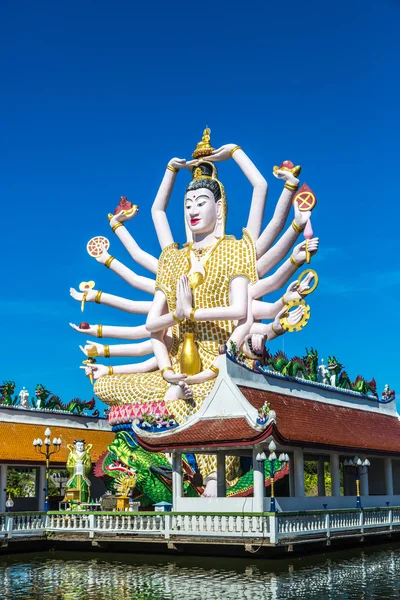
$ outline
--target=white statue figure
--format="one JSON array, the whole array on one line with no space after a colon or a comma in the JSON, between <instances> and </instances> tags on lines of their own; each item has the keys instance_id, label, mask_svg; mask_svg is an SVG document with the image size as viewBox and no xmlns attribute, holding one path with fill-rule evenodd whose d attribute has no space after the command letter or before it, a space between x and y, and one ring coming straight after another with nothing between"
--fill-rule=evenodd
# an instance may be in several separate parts
<instances>
[{"instance_id":1,"label":"white statue figure","mask_svg":"<svg viewBox=\"0 0 400 600\"><path fill-rule=\"evenodd\" d=\"M321 359L321 363L317 368L317 381L326 385L330 385L330 374L328 369L324 362L324 359Z\"/></svg>"},{"instance_id":2,"label":"white statue figure","mask_svg":"<svg viewBox=\"0 0 400 600\"><path fill-rule=\"evenodd\" d=\"M29 402L29 392L23 387L21 391L18 393L19 400L18 408L28 409L32 408Z\"/></svg>"},{"instance_id":3,"label":"white statue figure","mask_svg":"<svg viewBox=\"0 0 400 600\"><path fill-rule=\"evenodd\" d=\"M293 167L274 168L274 175L284 181L284 188L271 220L261 234L262 223L267 193L267 182L239 145L229 144L214 151L209 144L207 129L194 154L196 160L170 159L152 208L152 216L162 251L159 260L141 250L123 224L135 216L138 207L119 210L110 220L111 227L135 261L157 275L157 279L139 277L105 250L97 259L136 288L154 295L153 301L137 301L119 297L93 289L86 293L86 302L96 302L136 314L147 314L146 324L138 327L119 327L98 325L70 326L87 335L131 340L150 339L137 343L106 345L89 341L81 349L87 356L145 356L153 353L154 357L129 365L108 366L100 364L85 367L85 372L95 378L95 393L110 406L110 419L122 404L127 415L132 409L132 416L156 402L182 423L199 408L211 390L218 372L219 346L232 340L250 356L264 344L266 338L271 339L285 332L281 322L285 315L288 326L297 325L303 318L305 309L301 302L303 295L309 290L310 276L291 284L281 299L275 303L261 302L259 298L284 286L300 267L318 251L318 239L314 238L297 244L289 258L271 275L260 279L285 257L309 220L310 212L301 211L296 203L294 218L289 228L273 246L275 240L282 233L298 183ZM214 163L231 158L236 162L253 187L253 193L247 225L240 241L226 234L227 198ZM178 172L187 169L191 170L192 180L186 188L184 208L187 243L181 248L175 243L167 217L166 210ZM199 464L204 477L210 475L216 466ZM287 316L288 302L297 301L299 306ZM81 303L83 295L71 288L71 296ZM261 319L271 319L269 324L260 323Z\"/></svg>"}]
</instances>

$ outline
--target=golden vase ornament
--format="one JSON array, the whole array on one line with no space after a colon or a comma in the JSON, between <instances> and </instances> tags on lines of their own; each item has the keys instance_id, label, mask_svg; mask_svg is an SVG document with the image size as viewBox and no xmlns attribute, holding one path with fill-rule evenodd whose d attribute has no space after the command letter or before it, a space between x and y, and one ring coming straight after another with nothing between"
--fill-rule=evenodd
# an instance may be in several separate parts
<instances>
[{"instance_id":1,"label":"golden vase ornament","mask_svg":"<svg viewBox=\"0 0 400 600\"><path fill-rule=\"evenodd\" d=\"M195 337L194 333L185 333L184 336L182 351L180 361L181 373L185 373L186 375L191 376L198 374L201 370L201 361L200 357L195 341Z\"/></svg>"}]
</instances>

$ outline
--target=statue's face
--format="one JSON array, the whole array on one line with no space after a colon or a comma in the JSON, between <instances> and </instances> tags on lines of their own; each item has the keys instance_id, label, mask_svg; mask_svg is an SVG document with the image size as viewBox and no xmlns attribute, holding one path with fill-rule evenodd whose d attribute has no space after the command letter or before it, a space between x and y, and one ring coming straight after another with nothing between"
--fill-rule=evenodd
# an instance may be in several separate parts
<instances>
[{"instance_id":1,"label":"statue's face","mask_svg":"<svg viewBox=\"0 0 400 600\"><path fill-rule=\"evenodd\" d=\"M76 442L75 447L78 452L83 452L84 450L84 446L85 446L84 442L78 441L80 442Z\"/></svg>"},{"instance_id":2,"label":"statue's face","mask_svg":"<svg viewBox=\"0 0 400 600\"><path fill-rule=\"evenodd\" d=\"M189 228L193 233L202 234L214 232L221 210L221 201L215 202L214 194L209 190L205 188L201 188L193 191L188 191L185 197L185 218Z\"/></svg>"}]
</instances>

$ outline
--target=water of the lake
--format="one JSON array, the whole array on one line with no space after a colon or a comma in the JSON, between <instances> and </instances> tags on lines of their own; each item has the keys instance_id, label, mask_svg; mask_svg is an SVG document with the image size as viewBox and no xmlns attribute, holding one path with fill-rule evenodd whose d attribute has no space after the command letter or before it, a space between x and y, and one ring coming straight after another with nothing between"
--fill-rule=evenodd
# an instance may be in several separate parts
<instances>
[{"instance_id":1,"label":"water of the lake","mask_svg":"<svg viewBox=\"0 0 400 600\"><path fill-rule=\"evenodd\" d=\"M174 600L267 599L275 600L298 599L317 600L344 599L383 599L400 598L400 543L361 550L351 550L283 560L216 558L205 558L185 556L174 557L157 555L73 553L54 552L0 557L0 600Z\"/></svg>"}]
</instances>

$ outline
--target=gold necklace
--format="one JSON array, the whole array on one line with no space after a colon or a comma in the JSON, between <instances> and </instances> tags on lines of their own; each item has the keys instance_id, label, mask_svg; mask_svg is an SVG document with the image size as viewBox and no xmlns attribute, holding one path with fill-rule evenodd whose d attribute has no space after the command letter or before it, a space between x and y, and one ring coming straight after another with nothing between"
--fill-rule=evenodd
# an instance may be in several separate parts
<instances>
[{"instance_id":1,"label":"gold necklace","mask_svg":"<svg viewBox=\"0 0 400 600\"><path fill-rule=\"evenodd\" d=\"M206 277L207 273L205 266L208 260L221 241L225 238L223 236L217 240L217 242L211 245L204 248L197 249L193 248L193 242L190 243L188 247L188 260L191 269L191 252L193 251L194 255L202 267L205 273L198 271L190 273L188 277L190 286L192 290L196 289L200 285L203 283ZM200 251L204 251L198 257L195 250Z\"/></svg>"}]
</instances>

